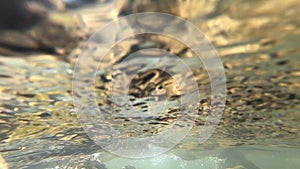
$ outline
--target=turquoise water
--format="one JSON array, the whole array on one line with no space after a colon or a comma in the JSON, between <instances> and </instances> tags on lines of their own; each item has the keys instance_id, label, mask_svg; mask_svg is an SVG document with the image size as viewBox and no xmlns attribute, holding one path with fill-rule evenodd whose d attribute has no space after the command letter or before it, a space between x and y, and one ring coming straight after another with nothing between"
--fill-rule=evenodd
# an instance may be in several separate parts
<instances>
[{"instance_id":1,"label":"turquoise water","mask_svg":"<svg viewBox=\"0 0 300 169\"><path fill-rule=\"evenodd\" d=\"M153 158L145 159L133 159L135 160L124 158L115 158L105 163L108 168L121 168L129 165L137 167L135 168L150 169L156 168L159 169L223 169L228 167L232 167L242 165L250 169L254 169L258 168L265 169L296 169L300 167L300 163L299 159L300 155L300 149L284 148L248 147L240 147L232 150L219 150L220 152L215 154L211 156L207 156L207 152L203 151L195 152L183 152L179 150L173 150L172 153L167 153ZM193 155L195 159L187 159L192 157ZM199 156L204 156L200 158Z\"/></svg>"},{"instance_id":2,"label":"turquoise water","mask_svg":"<svg viewBox=\"0 0 300 169\"><path fill-rule=\"evenodd\" d=\"M167 153L162 154L152 158L138 159L131 159L123 157L118 157L106 152L99 153L95 153L89 156L79 156L55 158L46 159L34 165L29 166L28 169L49 168L75 168L75 166L80 167L95 168L106 169L185 169L220 169L233 168L240 169L244 168L251 169L298 169L300 165L299 157L300 155L300 150L289 148L279 148L251 147L241 147L226 149L221 149L217 151L190 151L174 149ZM85 158L85 161L81 160ZM101 160L103 164L100 163Z\"/></svg>"}]
</instances>

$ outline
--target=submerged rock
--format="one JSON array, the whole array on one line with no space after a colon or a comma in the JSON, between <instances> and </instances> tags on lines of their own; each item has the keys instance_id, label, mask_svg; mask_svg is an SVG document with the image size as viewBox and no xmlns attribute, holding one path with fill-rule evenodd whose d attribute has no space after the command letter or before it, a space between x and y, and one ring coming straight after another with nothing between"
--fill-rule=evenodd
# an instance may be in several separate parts
<instances>
[{"instance_id":1,"label":"submerged rock","mask_svg":"<svg viewBox=\"0 0 300 169\"><path fill-rule=\"evenodd\" d=\"M46 0L40 1L16 1L14 0L10 1L2 0L0 3L0 37L1 35L0 44L0 55L25 55L29 52L63 53L65 53L69 48L80 40L85 38L88 32L83 21L79 15L73 13L63 12L64 6L61 1Z\"/></svg>"},{"instance_id":2,"label":"submerged rock","mask_svg":"<svg viewBox=\"0 0 300 169\"><path fill-rule=\"evenodd\" d=\"M1 155L0 156L0 168L3 169L8 169L8 165Z\"/></svg>"},{"instance_id":3,"label":"submerged rock","mask_svg":"<svg viewBox=\"0 0 300 169\"><path fill-rule=\"evenodd\" d=\"M47 169L70 169L74 168L89 169L107 169L105 165L98 159L93 157L87 156L82 156L78 157L61 157L52 159L48 159L43 162L27 167L29 169L42 169L40 168Z\"/></svg>"}]
</instances>

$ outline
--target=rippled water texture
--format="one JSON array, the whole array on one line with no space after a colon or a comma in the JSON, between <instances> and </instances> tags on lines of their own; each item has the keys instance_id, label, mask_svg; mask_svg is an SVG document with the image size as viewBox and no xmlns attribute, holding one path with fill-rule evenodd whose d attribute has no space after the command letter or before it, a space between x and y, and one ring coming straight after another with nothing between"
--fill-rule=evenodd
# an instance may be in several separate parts
<instances>
[{"instance_id":1,"label":"rippled water texture","mask_svg":"<svg viewBox=\"0 0 300 169\"><path fill-rule=\"evenodd\" d=\"M169 155L162 155L156 158L137 161L116 157L105 152L87 136L78 121L72 100L72 76L74 64L72 57L64 59L55 55L41 54L26 54L26 56L0 57L0 158L0 162L4 167L6 162L10 168L49 168L57 166L73 168L86 166L95 166L99 168L117 168L135 166L143 169L143 165L155 168L168 168L164 165L185 168L204 168L220 166L224 166L226 157L231 156L238 161L229 163L251 168L253 164L261 168L300 168L299 162L295 159L300 153L300 39L300 2L296 0L256 0L250 1L236 0L210 1L206 3L191 1L191 5L181 1L176 8L177 14L188 19L201 29L201 30L215 46L224 65L227 82L227 94L226 107L221 121L214 134L206 143L199 145L197 141L197 137L209 108L209 99L205 94L198 112L201 115L188 135ZM115 13L109 13L105 7L96 5L74 10L82 16L91 31L115 18ZM156 133L174 118L173 114L168 114L165 119L155 120L150 124L138 127L129 125L119 119L110 119L115 126L128 135L144 135ZM99 95L99 104L106 104L101 97L105 97L105 92L101 94L108 82L101 78L97 83L96 90ZM124 51L130 52L130 46L136 42L125 43ZM199 78L201 84L209 84L204 75ZM79 49L71 48L72 54L79 53ZM171 44L166 44L171 51L175 49ZM241 159L237 159L238 154L245 156ZM210 154L217 154L216 158ZM107 12L98 12L102 10Z\"/></svg>"}]
</instances>

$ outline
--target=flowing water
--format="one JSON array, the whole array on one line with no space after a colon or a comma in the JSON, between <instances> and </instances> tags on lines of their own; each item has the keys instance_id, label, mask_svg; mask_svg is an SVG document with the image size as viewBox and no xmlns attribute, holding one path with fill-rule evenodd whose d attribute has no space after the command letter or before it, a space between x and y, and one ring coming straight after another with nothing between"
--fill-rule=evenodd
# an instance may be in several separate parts
<instances>
[{"instance_id":1,"label":"flowing water","mask_svg":"<svg viewBox=\"0 0 300 169\"><path fill-rule=\"evenodd\" d=\"M300 2L296 0L281 1L277 0L264 0L246 1L242 0L214 1L177 1L169 12L186 18L201 29L215 47L221 59L225 69L227 85L226 105L222 118L213 135L204 144L199 144L197 139L210 108L209 85L208 75L204 71L198 70L197 81L203 95L199 109L199 115L191 131L175 148L168 152L152 158L140 159L130 159L113 155L102 149L86 134L78 120L72 100L72 79L74 71L74 56L81 52L81 47L68 46L67 53L57 54L45 54L27 52L12 56L0 56L0 168L117 168L136 168L140 169L155 168L251 168L271 169L288 168L295 169L300 168L298 157L300 156L300 49ZM140 122L138 126L123 118L119 118L108 109L108 122L130 137L135 136L146 136L157 133L167 128L178 115L176 106L171 107L162 117ZM134 78L131 93L137 99L147 95L148 90L153 90L150 85L163 86L169 100L176 100L178 95L175 90L170 76L153 69ZM82 16L83 20L92 32L101 26L116 18L116 11L120 10L118 6L104 3L72 10ZM169 41L162 37L154 37L151 41L140 44L131 39L121 45L122 49L121 54L127 54L150 44L150 47L160 47L185 57L189 55L184 46L174 41ZM98 96L97 101L104 109L109 103L107 98L111 74L107 73L96 80L95 90ZM151 5L144 9L136 8L133 12L124 7L122 14L153 10ZM117 60L110 60L98 69L105 70L113 65ZM81 28L78 33L82 35Z\"/></svg>"}]
</instances>

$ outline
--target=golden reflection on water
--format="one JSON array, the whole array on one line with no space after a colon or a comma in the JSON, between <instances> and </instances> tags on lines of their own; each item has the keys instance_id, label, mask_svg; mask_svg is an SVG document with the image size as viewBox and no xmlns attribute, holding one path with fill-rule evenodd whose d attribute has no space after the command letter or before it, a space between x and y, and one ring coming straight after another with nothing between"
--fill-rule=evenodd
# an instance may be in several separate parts
<instances>
[{"instance_id":1,"label":"golden reflection on water","mask_svg":"<svg viewBox=\"0 0 300 169\"><path fill-rule=\"evenodd\" d=\"M264 1L260 0L250 1L237 0L219 1L192 1L173 3L167 11L188 19L200 28L216 47L225 67L228 88L227 105L220 125L211 139L205 144L208 148L223 147L235 145L259 144L277 146L290 146L295 147L299 146L300 130L299 101L300 85L300 21L299 14L300 4L298 0L272 0ZM30 140L27 144L25 140L44 138L41 144L51 144L54 148L61 141L69 141L68 145L78 145L90 142L78 122L73 108L70 91L71 91L72 65L61 60L54 55L36 55L21 57L0 57L0 130L1 150L4 157L8 156L8 161L14 163L15 159L10 157L11 149L18 153L30 146ZM94 29L93 25L101 25L91 18L101 15L94 12L99 10L95 7L77 10L83 17L87 25ZM190 142L190 138L196 137L200 129L196 126L187 138L178 147L200 149L196 142ZM150 7L142 10L146 11L154 7ZM196 123L201 124L201 119ZM46 138L51 138L48 143ZM17 142L22 142L21 147Z\"/></svg>"}]
</instances>

